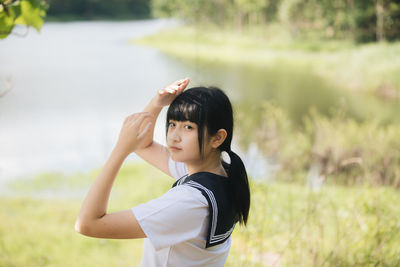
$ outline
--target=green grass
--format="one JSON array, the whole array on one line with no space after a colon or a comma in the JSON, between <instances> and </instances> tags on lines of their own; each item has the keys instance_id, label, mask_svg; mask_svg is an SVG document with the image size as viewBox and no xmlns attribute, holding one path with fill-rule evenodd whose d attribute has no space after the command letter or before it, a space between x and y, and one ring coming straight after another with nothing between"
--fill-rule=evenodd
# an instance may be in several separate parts
<instances>
[{"instance_id":1,"label":"green grass","mask_svg":"<svg viewBox=\"0 0 400 267\"><path fill-rule=\"evenodd\" d=\"M279 260L282 266L398 266L400 262L400 242L397 237L400 232L400 223L398 219L400 197L399 192L390 188L354 187L350 188L335 186L324 187L319 191L313 191L304 186L276 183L270 184L252 183L252 206L247 228L238 225L234 232L232 246L226 266L263 266L268 261ZM58 192L65 192L67 182L55 185L48 174L36 177L35 181L16 182L20 187L14 187L17 196L0 197L0 266L138 266L141 259L142 247L142 240L107 240L88 238L74 232L74 223L84 196L65 199ZM171 186L171 179L149 166L140 164L122 166L110 199L110 210L127 209L162 194ZM98 173L98 169L88 174L61 177L66 181L71 180L70 186L74 191L80 183L85 192ZM53 197L40 198L40 191L53 191ZM54 181L60 181L60 177L54 176Z\"/></svg>"},{"instance_id":2,"label":"green grass","mask_svg":"<svg viewBox=\"0 0 400 267\"><path fill-rule=\"evenodd\" d=\"M151 36L131 41L135 44L152 46L170 55L194 64L201 62L219 62L231 64L247 64L262 67L272 67L277 64L284 64L313 72L341 87L347 88L350 90L376 93L382 97L400 99L400 43L391 43L356 45L348 41L300 40L293 41L281 28L274 27L250 30L238 32L213 28L191 27L181 27L163 31Z\"/></svg>"},{"instance_id":3,"label":"green grass","mask_svg":"<svg viewBox=\"0 0 400 267\"><path fill-rule=\"evenodd\" d=\"M248 228L240 228L234 235L234 244L228 262L235 266L262 266L269 254L280 255L282 266L372 266L376 264L386 266L397 266L400 262L400 250L396 236L400 230L400 223L393 216L392 212L396 213L400 210L395 203L399 198L399 194L391 189L383 188L362 188L326 187L316 193L303 186L283 184L259 185L253 185L252 211ZM241 259L239 255L249 255L245 258ZM236 265L239 261L243 265Z\"/></svg>"},{"instance_id":4,"label":"green grass","mask_svg":"<svg viewBox=\"0 0 400 267\"><path fill-rule=\"evenodd\" d=\"M97 176L99 169L86 174L67 176L59 174L47 174L39 175L31 180L21 180L12 182L9 186L14 190L16 196L0 197L0 266L138 266L141 260L142 246L142 240L109 240L88 238L76 233L74 229L74 224L84 197L84 193L79 197L74 197L68 194L68 187L72 192L78 189L82 192L87 191L91 182ZM125 165L121 171L110 199L110 211L128 209L149 199L149 191L153 197L160 194L169 187L169 179L154 170L138 165ZM44 192L47 194L42 198Z\"/></svg>"}]
</instances>

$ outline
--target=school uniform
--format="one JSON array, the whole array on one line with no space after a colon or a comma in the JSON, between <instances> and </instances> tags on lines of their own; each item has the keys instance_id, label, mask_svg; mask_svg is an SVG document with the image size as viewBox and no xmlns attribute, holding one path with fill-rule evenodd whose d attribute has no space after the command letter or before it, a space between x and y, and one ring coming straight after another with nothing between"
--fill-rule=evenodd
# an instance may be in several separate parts
<instances>
[{"instance_id":1,"label":"school uniform","mask_svg":"<svg viewBox=\"0 0 400 267\"><path fill-rule=\"evenodd\" d=\"M160 197L132 208L134 214L143 231L148 236L144 240L143 254L141 266L147 267L192 266L224 266L231 244L231 239L230 235L235 225L232 209L225 210L218 210L218 206L231 207L224 199L224 194L221 190L224 185L224 180L228 178L216 175L213 178L211 173L201 173L188 176L185 164L169 159L169 169L172 176L177 180L172 188Z\"/></svg>"}]
</instances>

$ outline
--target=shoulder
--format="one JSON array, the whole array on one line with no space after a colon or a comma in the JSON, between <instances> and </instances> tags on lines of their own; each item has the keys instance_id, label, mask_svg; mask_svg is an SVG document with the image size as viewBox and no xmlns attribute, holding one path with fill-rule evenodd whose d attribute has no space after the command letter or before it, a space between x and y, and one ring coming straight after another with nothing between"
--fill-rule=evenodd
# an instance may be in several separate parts
<instances>
[{"instance_id":1,"label":"shoulder","mask_svg":"<svg viewBox=\"0 0 400 267\"><path fill-rule=\"evenodd\" d=\"M180 185L170 189L160 197L156 198L132 208L132 211L143 231L157 250L166 247L199 237L202 232L203 226L208 222L209 210L207 201L198 190L184 185Z\"/></svg>"},{"instance_id":2,"label":"shoulder","mask_svg":"<svg viewBox=\"0 0 400 267\"><path fill-rule=\"evenodd\" d=\"M201 206L205 205L207 206L208 204L206 200L202 194L199 190L193 187L186 184L176 186L167 191L167 192L159 198L163 199L168 200L172 202L176 201L188 203L192 204L196 204L196 203Z\"/></svg>"},{"instance_id":3,"label":"shoulder","mask_svg":"<svg viewBox=\"0 0 400 267\"><path fill-rule=\"evenodd\" d=\"M200 191L196 189L189 186L184 185L180 185L170 189L165 193L159 197L151 200L145 203L140 204L132 209L137 216L141 218L156 214L162 212L169 212L172 214L186 212L190 210L207 210L208 205L207 201Z\"/></svg>"}]
</instances>

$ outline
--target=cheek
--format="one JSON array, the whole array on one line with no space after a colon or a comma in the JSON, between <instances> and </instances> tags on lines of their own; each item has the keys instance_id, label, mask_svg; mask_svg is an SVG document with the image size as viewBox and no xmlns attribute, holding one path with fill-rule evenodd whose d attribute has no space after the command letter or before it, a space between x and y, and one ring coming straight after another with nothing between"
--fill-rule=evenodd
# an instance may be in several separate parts
<instances>
[{"instance_id":1,"label":"cheek","mask_svg":"<svg viewBox=\"0 0 400 267\"><path fill-rule=\"evenodd\" d=\"M186 139L188 143L189 145L190 143L191 151L193 151L195 153L199 153L199 142L197 134L192 134Z\"/></svg>"}]
</instances>

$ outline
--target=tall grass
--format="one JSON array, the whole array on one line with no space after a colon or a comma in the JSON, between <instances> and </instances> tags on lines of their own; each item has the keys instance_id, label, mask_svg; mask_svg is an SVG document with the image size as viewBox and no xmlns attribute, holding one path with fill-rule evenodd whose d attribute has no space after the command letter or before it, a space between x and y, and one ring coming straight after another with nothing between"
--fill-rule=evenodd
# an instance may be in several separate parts
<instances>
[{"instance_id":1,"label":"tall grass","mask_svg":"<svg viewBox=\"0 0 400 267\"><path fill-rule=\"evenodd\" d=\"M306 183L312 173L322 182L341 185L358 185L367 184L371 186L392 186L397 189L400 185L400 128L400 124L393 124L383 125L373 120L360 122L348 117L340 110L333 112L331 116L324 116L313 109L304 117L301 125L293 123L283 108L269 102L264 102L261 109L257 109L258 116L248 117L252 112L243 110L239 113L237 126L240 136L239 140L243 147L248 147L251 143L255 143L265 157L271 161L281 164L281 170L277 176L281 181L291 182Z\"/></svg>"},{"instance_id":2,"label":"tall grass","mask_svg":"<svg viewBox=\"0 0 400 267\"><path fill-rule=\"evenodd\" d=\"M226 266L374 266L398 266L400 262L400 242L397 237L400 232L400 224L398 219L400 195L392 188L373 188L368 186L348 188L339 186L325 186L316 191L306 186L282 183L274 183L270 184L251 182L252 204L247 228L237 226L234 232L232 246ZM142 240L108 240L87 238L74 232L74 223L84 196L63 195L68 186L74 189L81 188L84 192L99 172L96 170L91 173L64 177L65 181L74 181L59 184L49 183L45 186L51 174L36 177L35 181L18 181L14 191L18 196L0 197L0 266L138 266L141 260ZM170 178L148 166L139 164L131 165L125 164L118 176L110 201L110 210L127 209L158 196L170 188L172 182ZM53 192L53 196L46 194L45 199L40 192Z\"/></svg>"},{"instance_id":3,"label":"tall grass","mask_svg":"<svg viewBox=\"0 0 400 267\"><path fill-rule=\"evenodd\" d=\"M399 197L398 193L389 188L383 188L377 189L365 187L357 188L335 187L325 187L317 192L303 186L274 183L269 185L259 184L252 184L252 203L251 214L248 228L241 228L234 233L234 244L228 262L231 266L302 266L397 266L400 262L400 252L396 236L400 230L400 224L392 218L394 212L398 212L398 208L395 202Z\"/></svg>"}]
</instances>

